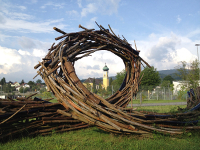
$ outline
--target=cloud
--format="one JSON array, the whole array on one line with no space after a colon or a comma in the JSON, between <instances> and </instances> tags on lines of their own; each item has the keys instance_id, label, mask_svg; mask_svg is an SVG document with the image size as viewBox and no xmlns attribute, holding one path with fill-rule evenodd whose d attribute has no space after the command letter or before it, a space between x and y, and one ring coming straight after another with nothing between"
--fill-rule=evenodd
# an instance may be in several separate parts
<instances>
[{"instance_id":1,"label":"cloud","mask_svg":"<svg viewBox=\"0 0 200 150\"><path fill-rule=\"evenodd\" d=\"M55 8L53 9L60 9L64 7L65 3L60 3L56 2L56 3L51 2L47 2L47 3L40 7L40 8L44 9L48 6L51 6Z\"/></svg>"},{"instance_id":2,"label":"cloud","mask_svg":"<svg viewBox=\"0 0 200 150\"><path fill-rule=\"evenodd\" d=\"M41 42L41 41L30 38L23 36L21 37L17 37L17 39L15 45L19 45L21 49L27 51L31 53L35 56L40 57L44 57L45 53L47 53L48 49L51 47L51 43L45 42Z\"/></svg>"},{"instance_id":3,"label":"cloud","mask_svg":"<svg viewBox=\"0 0 200 150\"><path fill-rule=\"evenodd\" d=\"M72 10L70 11L66 11L66 12L68 15L73 17L77 17L79 14L76 10Z\"/></svg>"},{"instance_id":4,"label":"cloud","mask_svg":"<svg viewBox=\"0 0 200 150\"><path fill-rule=\"evenodd\" d=\"M95 28L96 24L95 25L95 21L97 21L97 17L92 17L94 18L91 18L89 22L86 23L86 26L88 29Z\"/></svg>"},{"instance_id":5,"label":"cloud","mask_svg":"<svg viewBox=\"0 0 200 150\"><path fill-rule=\"evenodd\" d=\"M199 37L200 33L200 28L198 28L194 30L187 35L189 37L195 37L195 36Z\"/></svg>"},{"instance_id":6,"label":"cloud","mask_svg":"<svg viewBox=\"0 0 200 150\"><path fill-rule=\"evenodd\" d=\"M84 7L82 7L81 15L82 17L86 17L87 15L93 13L91 14L97 13L109 15L112 15L113 13L117 13L120 0L97 0L93 2L88 4Z\"/></svg>"},{"instance_id":7,"label":"cloud","mask_svg":"<svg viewBox=\"0 0 200 150\"><path fill-rule=\"evenodd\" d=\"M140 51L141 49L140 56L152 66L153 66L159 70L173 69L177 66L180 61L185 61L189 63L197 58L196 53L196 49L195 51L194 46L195 42L194 42L186 36L183 36L177 35L174 33L169 34L171 35L165 35L165 36L152 33L149 36L145 41L137 41L137 47ZM131 44L134 45L134 41L130 41Z\"/></svg>"},{"instance_id":8,"label":"cloud","mask_svg":"<svg viewBox=\"0 0 200 150\"><path fill-rule=\"evenodd\" d=\"M31 33L29 32L36 33L48 33L53 32L52 26L56 26L55 25L60 28L63 28L67 26L61 23L65 20L63 19L45 20L38 22L34 22L35 17L31 15L19 12L19 9L25 9L25 7L19 6L14 6L11 4L2 2L0 6L0 11L1 9L0 16L0 29L2 29L4 31L11 31L26 32ZM58 5L57 5L54 7L58 7Z\"/></svg>"},{"instance_id":9,"label":"cloud","mask_svg":"<svg viewBox=\"0 0 200 150\"><path fill-rule=\"evenodd\" d=\"M89 65L88 64L85 68L88 70L89 69L96 70L100 70L100 66L98 65L94 65L93 67Z\"/></svg>"},{"instance_id":10,"label":"cloud","mask_svg":"<svg viewBox=\"0 0 200 150\"><path fill-rule=\"evenodd\" d=\"M36 45L33 40L27 37L23 36L19 38L18 41L19 44L22 48L27 49L35 48L36 46Z\"/></svg>"},{"instance_id":11,"label":"cloud","mask_svg":"<svg viewBox=\"0 0 200 150\"><path fill-rule=\"evenodd\" d=\"M2 13L0 13L0 24L5 24L6 20Z\"/></svg>"},{"instance_id":12,"label":"cloud","mask_svg":"<svg viewBox=\"0 0 200 150\"><path fill-rule=\"evenodd\" d=\"M84 8L82 9L81 16L83 17L87 16L88 13L95 13L97 10L98 9L95 3L91 3L89 4Z\"/></svg>"},{"instance_id":13,"label":"cloud","mask_svg":"<svg viewBox=\"0 0 200 150\"><path fill-rule=\"evenodd\" d=\"M55 23L58 28L63 28L67 25L61 24L63 23L59 23L63 21L63 19L53 20L46 21L40 22L30 22L22 20L8 19L5 20L7 21L3 24L0 24L0 29L12 31L30 32L35 33L49 33L53 31L52 26L54 26Z\"/></svg>"},{"instance_id":14,"label":"cloud","mask_svg":"<svg viewBox=\"0 0 200 150\"><path fill-rule=\"evenodd\" d=\"M32 3L37 3L39 1L35 0L31 0Z\"/></svg>"},{"instance_id":15,"label":"cloud","mask_svg":"<svg viewBox=\"0 0 200 150\"><path fill-rule=\"evenodd\" d=\"M19 6L17 7L23 11L26 10L26 7L24 6Z\"/></svg>"},{"instance_id":16,"label":"cloud","mask_svg":"<svg viewBox=\"0 0 200 150\"><path fill-rule=\"evenodd\" d=\"M27 51L20 50L18 51L20 55L32 55Z\"/></svg>"},{"instance_id":17,"label":"cloud","mask_svg":"<svg viewBox=\"0 0 200 150\"><path fill-rule=\"evenodd\" d=\"M177 38L172 32L171 37L160 37L156 45L153 46L150 50L148 56L149 59L154 59L159 61L163 59L164 58L168 57L168 53L171 51L174 51L175 49L176 44L180 43L179 42L178 38Z\"/></svg>"},{"instance_id":18,"label":"cloud","mask_svg":"<svg viewBox=\"0 0 200 150\"><path fill-rule=\"evenodd\" d=\"M46 51L45 51L41 49L34 49L32 54L34 55L32 56L40 57L41 58L45 56L46 55Z\"/></svg>"},{"instance_id":19,"label":"cloud","mask_svg":"<svg viewBox=\"0 0 200 150\"><path fill-rule=\"evenodd\" d=\"M81 5L82 1L83 0L77 0L77 5L78 3L79 8L82 8L82 3Z\"/></svg>"},{"instance_id":20,"label":"cloud","mask_svg":"<svg viewBox=\"0 0 200 150\"><path fill-rule=\"evenodd\" d=\"M41 57L39 57L43 54L41 52L39 56L39 54L35 52L31 53L27 51L12 49L0 46L0 53L1 51L0 60L0 77L6 77L6 79L9 78L9 80L14 81L24 79L30 80L36 75L36 71L33 67L41 60ZM18 76L19 75L21 76Z\"/></svg>"},{"instance_id":21,"label":"cloud","mask_svg":"<svg viewBox=\"0 0 200 150\"><path fill-rule=\"evenodd\" d=\"M182 19L181 19L179 15L177 17L177 23L180 23Z\"/></svg>"}]
</instances>

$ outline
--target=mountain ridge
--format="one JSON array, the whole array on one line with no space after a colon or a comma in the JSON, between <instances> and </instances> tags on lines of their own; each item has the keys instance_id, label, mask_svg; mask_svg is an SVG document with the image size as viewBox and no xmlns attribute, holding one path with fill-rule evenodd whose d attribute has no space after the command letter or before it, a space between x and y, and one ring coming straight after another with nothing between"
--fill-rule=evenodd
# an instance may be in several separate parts
<instances>
[{"instance_id":1,"label":"mountain ridge","mask_svg":"<svg viewBox=\"0 0 200 150\"><path fill-rule=\"evenodd\" d=\"M159 74L162 80L164 80L162 79L168 75L172 76L172 78L176 79L174 80L178 80L182 79L175 74L178 74L178 71L175 69L171 69L167 70L160 70L156 72L159 72ZM114 81L116 78L115 76L111 76L110 78L109 76L109 80L111 77ZM95 78L98 79L103 79L103 77L98 77L100 78ZM81 82L83 82L87 79L82 79Z\"/></svg>"}]
</instances>

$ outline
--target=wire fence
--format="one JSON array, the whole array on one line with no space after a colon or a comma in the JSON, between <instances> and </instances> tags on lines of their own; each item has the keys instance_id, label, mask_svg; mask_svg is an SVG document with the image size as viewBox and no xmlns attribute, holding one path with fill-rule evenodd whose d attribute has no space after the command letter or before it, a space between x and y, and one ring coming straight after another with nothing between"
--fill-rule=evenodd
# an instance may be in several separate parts
<instances>
[{"instance_id":1,"label":"wire fence","mask_svg":"<svg viewBox=\"0 0 200 150\"><path fill-rule=\"evenodd\" d=\"M150 100L176 100L178 99L183 100L187 100L188 97L187 92L188 91L181 91L181 92L179 91L175 93L171 87L160 87L152 88L152 86L148 87L140 87L139 91L136 97L136 99L141 99L145 100L143 99Z\"/></svg>"}]
</instances>

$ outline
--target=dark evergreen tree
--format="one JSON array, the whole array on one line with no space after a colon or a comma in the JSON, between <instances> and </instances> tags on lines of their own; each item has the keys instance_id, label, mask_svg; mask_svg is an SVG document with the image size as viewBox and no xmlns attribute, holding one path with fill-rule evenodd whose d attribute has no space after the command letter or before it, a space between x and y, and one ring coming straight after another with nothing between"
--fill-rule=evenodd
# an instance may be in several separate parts
<instances>
[{"instance_id":1,"label":"dark evergreen tree","mask_svg":"<svg viewBox=\"0 0 200 150\"><path fill-rule=\"evenodd\" d=\"M93 78L93 85L92 89L93 93L97 94L95 93L97 93L96 87L95 78Z\"/></svg>"},{"instance_id":2,"label":"dark evergreen tree","mask_svg":"<svg viewBox=\"0 0 200 150\"><path fill-rule=\"evenodd\" d=\"M22 80L20 83L20 85L25 83L23 79Z\"/></svg>"},{"instance_id":3,"label":"dark evergreen tree","mask_svg":"<svg viewBox=\"0 0 200 150\"><path fill-rule=\"evenodd\" d=\"M3 77L0 82L1 85L5 85L6 84L6 80L5 77Z\"/></svg>"}]
</instances>

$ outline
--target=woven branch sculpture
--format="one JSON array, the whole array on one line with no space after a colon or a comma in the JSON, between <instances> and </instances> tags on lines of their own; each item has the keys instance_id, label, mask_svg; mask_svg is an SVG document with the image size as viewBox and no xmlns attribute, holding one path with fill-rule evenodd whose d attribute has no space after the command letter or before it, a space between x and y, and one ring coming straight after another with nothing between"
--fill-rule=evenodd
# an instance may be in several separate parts
<instances>
[{"instance_id":1,"label":"woven branch sculpture","mask_svg":"<svg viewBox=\"0 0 200 150\"><path fill-rule=\"evenodd\" d=\"M44 80L49 90L53 92L57 99L66 109L66 111L58 110L57 112L89 124L95 125L99 128L109 132L117 133L130 134L130 133L143 134L156 131L166 134L182 134L182 128L189 129L200 129L197 127L192 126L184 127L180 126L185 116L192 116L193 112L173 115L147 114L125 108L138 91L138 86L140 82L141 62L143 62L149 67L150 67L139 55L139 51L132 48L125 38L121 39L117 37L109 26L110 30L106 29L100 25L96 24L101 30L87 29L79 25L79 27L83 29L83 31L71 33L67 33L59 29L54 27L55 30L63 35L54 39L61 40L57 45L53 44L49 50L43 61L38 64L34 67L35 69L40 68L37 72ZM125 65L126 75L123 83L118 91L109 98L105 99L89 91L81 82L77 76L74 67L74 63L78 60L100 50L107 50L120 57L123 61ZM177 122L181 123L177 126Z\"/></svg>"}]
</instances>

